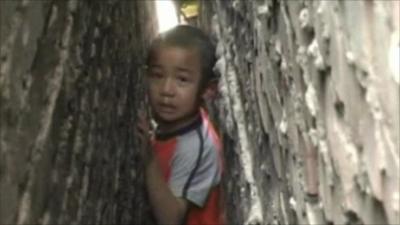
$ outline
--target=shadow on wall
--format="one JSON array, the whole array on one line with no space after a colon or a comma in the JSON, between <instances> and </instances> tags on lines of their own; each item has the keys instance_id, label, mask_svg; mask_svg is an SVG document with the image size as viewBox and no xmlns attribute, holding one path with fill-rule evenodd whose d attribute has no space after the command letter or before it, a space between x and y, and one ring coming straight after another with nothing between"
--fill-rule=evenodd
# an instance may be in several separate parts
<instances>
[{"instance_id":1,"label":"shadow on wall","mask_svg":"<svg viewBox=\"0 0 400 225\"><path fill-rule=\"evenodd\" d=\"M134 138L135 110L143 100L141 66L147 44L154 34L156 26L152 2L144 1L7 1L0 1L1 66L0 80L0 224L142 224L148 221L146 201L143 194L141 167L136 151L138 144Z\"/></svg>"}]
</instances>

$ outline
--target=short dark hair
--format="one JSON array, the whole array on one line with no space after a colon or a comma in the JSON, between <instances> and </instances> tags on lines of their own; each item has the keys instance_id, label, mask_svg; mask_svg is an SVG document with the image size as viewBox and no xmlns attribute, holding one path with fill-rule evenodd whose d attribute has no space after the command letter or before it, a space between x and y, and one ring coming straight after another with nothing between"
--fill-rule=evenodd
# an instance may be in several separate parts
<instances>
[{"instance_id":1,"label":"short dark hair","mask_svg":"<svg viewBox=\"0 0 400 225\"><path fill-rule=\"evenodd\" d=\"M146 61L147 67L153 58L154 51L162 44L170 46L180 47L187 48L194 48L200 53L202 74L201 84L202 88L209 81L215 78L215 73L214 75L213 68L216 60L215 53L215 47L211 40L203 31L198 28L192 26L186 25L179 25L161 34L152 42Z\"/></svg>"}]
</instances>

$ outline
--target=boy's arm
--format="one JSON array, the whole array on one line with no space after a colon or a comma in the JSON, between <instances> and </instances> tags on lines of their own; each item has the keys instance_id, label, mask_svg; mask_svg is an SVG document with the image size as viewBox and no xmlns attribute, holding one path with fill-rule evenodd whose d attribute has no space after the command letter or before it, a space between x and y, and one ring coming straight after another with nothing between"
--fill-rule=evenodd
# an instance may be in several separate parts
<instances>
[{"instance_id":1,"label":"boy's arm","mask_svg":"<svg viewBox=\"0 0 400 225\"><path fill-rule=\"evenodd\" d=\"M152 208L157 220L161 224L181 224L188 207L188 203L185 199L179 198L174 196L169 187L167 183L163 180L159 166L157 162L153 159L149 163L147 167L146 174L146 185L149 196L150 201Z\"/></svg>"},{"instance_id":2,"label":"boy's arm","mask_svg":"<svg viewBox=\"0 0 400 225\"><path fill-rule=\"evenodd\" d=\"M145 172L146 186L152 210L159 224L181 224L188 207L188 202L184 199L174 196L168 185L164 180L159 166L154 156L151 146L150 139L148 136L150 130L150 126L145 118L144 113L140 113L139 118L138 131L139 137L142 142L144 148L141 152L141 156L145 166L146 171Z\"/></svg>"}]
</instances>

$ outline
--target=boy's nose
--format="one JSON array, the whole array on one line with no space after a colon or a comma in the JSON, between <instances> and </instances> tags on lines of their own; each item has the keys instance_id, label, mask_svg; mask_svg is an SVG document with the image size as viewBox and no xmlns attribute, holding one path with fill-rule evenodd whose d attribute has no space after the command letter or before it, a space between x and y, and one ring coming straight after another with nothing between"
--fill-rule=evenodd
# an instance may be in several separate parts
<instances>
[{"instance_id":1,"label":"boy's nose","mask_svg":"<svg viewBox=\"0 0 400 225\"><path fill-rule=\"evenodd\" d=\"M162 85L161 92L162 95L167 96L173 96L175 93L175 89L174 84L172 79L165 79L165 80Z\"/></svg>"}]
</instances>

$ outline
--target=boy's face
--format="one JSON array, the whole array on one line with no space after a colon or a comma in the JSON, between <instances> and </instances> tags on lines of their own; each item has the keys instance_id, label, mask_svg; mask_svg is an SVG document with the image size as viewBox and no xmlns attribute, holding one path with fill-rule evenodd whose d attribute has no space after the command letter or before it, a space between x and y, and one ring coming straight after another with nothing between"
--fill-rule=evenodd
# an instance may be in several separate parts
<instances>
[{"instance_id":1,"label":"boy's face","mask_svg":"<svg viewBox=\"0 0 400 225\"><path fill-rule=\"evenodd\" d=\"M149 97L153 112L155 117L158 122L165 123L171 123L179 127L180 124L184 124L194 116L198 109L200 96L201 64L200 57L197 50L193 48L187 48L171 46L160 46L155 49L152 59L149 64L148 78L149 84Z\"/></svg>"}]
</instances>

